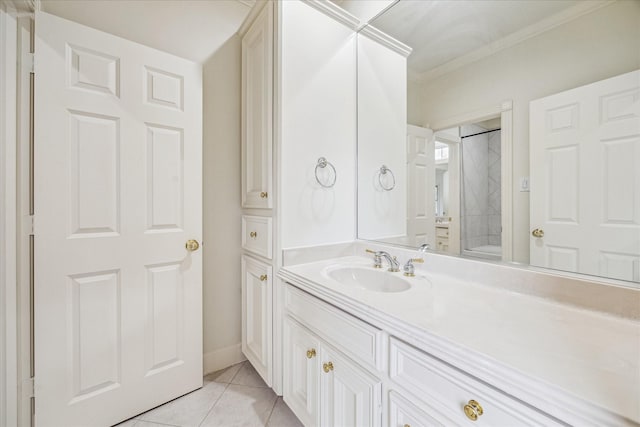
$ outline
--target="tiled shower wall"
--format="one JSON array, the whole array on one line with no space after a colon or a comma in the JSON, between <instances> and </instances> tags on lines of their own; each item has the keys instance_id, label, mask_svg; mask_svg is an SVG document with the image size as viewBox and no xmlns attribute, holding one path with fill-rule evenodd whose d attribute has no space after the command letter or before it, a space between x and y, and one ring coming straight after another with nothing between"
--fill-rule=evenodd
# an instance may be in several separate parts
<instances>
[{"instance_id":1,"label":"tiled shower wall","mask_svg":"<svg viewBox=\"0 0 640 427\"><path fill-rule=\"evenodd\" d=\"M500 191L501 163L500 151L501 147L499 131L462 139L462 174L463 178L462 201L462 243L463 249L470 249L488 245L501 246L501 195ZM476 125L466 125L461 128L461 135L467 135L482 132L486 130Z\"/></svg>"}]
</instances>

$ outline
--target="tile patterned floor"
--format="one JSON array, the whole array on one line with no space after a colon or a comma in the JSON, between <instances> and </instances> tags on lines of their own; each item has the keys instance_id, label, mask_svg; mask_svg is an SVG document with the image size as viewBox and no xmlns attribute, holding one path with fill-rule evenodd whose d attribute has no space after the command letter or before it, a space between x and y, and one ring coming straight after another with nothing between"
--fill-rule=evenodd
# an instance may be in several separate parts
<instances>
[{"instance_id":1,"label":"tile patterned floor","mask_svg":"<svg viewBox=\"0 0 640 427\"><path fill-rule=\"evenodd\" d=\"M263 381L248 361L205 376L202 388L119 424L115 427L220 427L302 427L301 423L282 400Z\"/></svg>"}]
</instances>

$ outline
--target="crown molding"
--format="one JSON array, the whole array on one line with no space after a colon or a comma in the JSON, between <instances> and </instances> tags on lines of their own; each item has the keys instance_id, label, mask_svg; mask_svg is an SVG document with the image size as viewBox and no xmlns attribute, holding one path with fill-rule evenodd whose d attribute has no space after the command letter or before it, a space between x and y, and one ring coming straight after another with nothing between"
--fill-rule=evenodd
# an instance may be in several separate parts
<instances>
[{"instance_id":1,"label":"crown molding","mask_svg":"<svg viewBox=\"0 0 640 427\"><path fill-rule=\"evenodd\" d=\"M412 51L412 48L405 44L399 41L385 33L372 26L368 25L361 29L359 33L389 48L405 57L405 58L409 56Z\"/></svg>"},{"instance_id":2,"label":"crown molding","mask_svg":"<svg viewBox=\"0 0 640 427\"><path fill-rule=\"evenodd\" d=\"M251 9L243 22L236 33L241 37L244 36L251 26L257 17L264 8L269 1L270 0L237 0L241 3L248 6L248 3L253 3Z\"/></svg>"},{"instance_id":3,"label":"crown molding","mask_svg":"<svg viewBox=\"0 0 640 427\"><path fill-rule=\"evenodd\" d=\"M360 20L331 1L325 0L303 0L304 3L314 8L341 23L356 32L361 26Z\"/></svg>"},{"instance_id":4,"label":"crown molding","mask_svg":"<svg viewBox=\"0 0 640 427\"><path fill-rule=\"evenodd\" d=\"M468 65L481 59L507 49L545 32L609 5L617 0L599 0L597 1L584 1L567 9L533 24L471 52L422 73L414 73L418 80L423 83L435 79L460 68Z\"/></svg>"}]
</instances>

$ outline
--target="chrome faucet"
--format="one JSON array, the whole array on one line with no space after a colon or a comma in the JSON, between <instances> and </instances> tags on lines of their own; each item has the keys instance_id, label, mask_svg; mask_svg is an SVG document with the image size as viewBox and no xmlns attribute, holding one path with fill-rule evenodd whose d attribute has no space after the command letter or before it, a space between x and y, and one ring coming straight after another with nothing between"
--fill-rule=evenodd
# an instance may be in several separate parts
<instances>
[{"instance_id":1,"label":"chrome faucet","mask_svg":"<svg viewBox=\"0 0 640 427\"><path fill-rule=\"evenodd\" d=\"M415 275L415 268L413 264L415 262L419 263L423 263L425 259L421 258L412 258L407 261L403 268L404 274L405 276L410 277L414 277Z\"/></svg>"},{"instance_id":2,"label":"chrome faucet","mask_svg":"<svg viewBox=\"0 0 640 427\"><path fill-rule=\"evenodd\" d=\"M382 268L382 258L385 258L389 265L388 271L393 272L399 272L399 263L395 257L393 257L388 253L384 251L374 251L366 248L366 252L374 254L374 268Z\"/></svg>"},{"instance_id":3,"label":"chrome faucet","mask_svg":"<svg viewBox=\"0 0 640 427\"><path fill-rule=\"evenodd\" d=\"M418 251L421 252L427 252L430 248L429 244L425 243L420 246L419 245Z\"/></svg>"}]
</instances>

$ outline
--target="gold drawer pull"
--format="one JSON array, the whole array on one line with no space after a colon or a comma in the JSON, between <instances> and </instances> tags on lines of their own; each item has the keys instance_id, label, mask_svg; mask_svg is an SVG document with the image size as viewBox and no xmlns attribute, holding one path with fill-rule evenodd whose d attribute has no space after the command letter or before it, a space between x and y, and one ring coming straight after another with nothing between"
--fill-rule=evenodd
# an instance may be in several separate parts
<instances>
[{"instance_id":1,"label":"gold drawer pull","mask_svg":"<svg viewBox=\"0 0 640 427\"><path fill-rule=\"evenodd\" d=\"M328 372L333 371L334 367L332 362L328 362L323 364L323 369L325 373L330 373Z\"/></svg>"},{"instance_id":2,"label":"gold drawer pull","mask_svg":"<svg viewBox=\"0 0 640 427\"><path fill-rule=\"evenodd\" d=\"M198 241L191 239L186 242L185 247L189 252L193 252L198 250L200 246L198 242Z\"/></svg>"},{"instance_id":3,"label":"gold drawer pull","mask_svg":"<svg viewBox=\"0 0 640 427\"><path fill-rule=\"evenodd\" d=\"M266 192L261 192L260 195L261 198L266 198L268 197L268 193Z\"/></svg>"},{"instance_id":4,"label":"gold drawer pull","mask_svg":"<svg viewBox=\"0 0 640 427\"><path fill-rule=\"evenodd\" d=\"M312 348L313 349L307 350L306 355L307 358L310 359L311 359L316 356L316 350Z\"/></svg>"},{"instance_id":5,"label":"gold drawer pull","mask_svg":"<svg viewBox=\"0 0 640 427\"><path fill-rule=\"evenodd\" d=\"M251 233L250 231L250 236L251 238L255 238L257 237L257 233L256 231L252 231Z\"/></svg>"},{"instance_id":6,"label":"gold drawer pull","mask_svg":"<svg viewBox=\"0 0 640 427\"><path fill-rule=\"evenodd\" d=\"M404 424L404 427L412 427L408 424Z\"/></svg>"},{"instance_id":7,"label":"gold drawer pull","mask_svg":"<svg viewBox=\"0 0 640 427\"><path fill-rule=\"evenodd\" d=\"M483 409L482 407L477 401L473 400L469 400L468 404L464 405L464 410L465 414L470 420L475 421L477 420L479 416L483 415Z\"/></svg>"},{"instance_id":8,"label":"gold drawer pull","mask_svg":"<svg viewBox=\"0 0 640 427\"><path fill-rule=\"evenodd\" d=\"M267 275L261 275L260 277L260 281L266 281L267 279Z\"/></svg>"}]
</instances>

